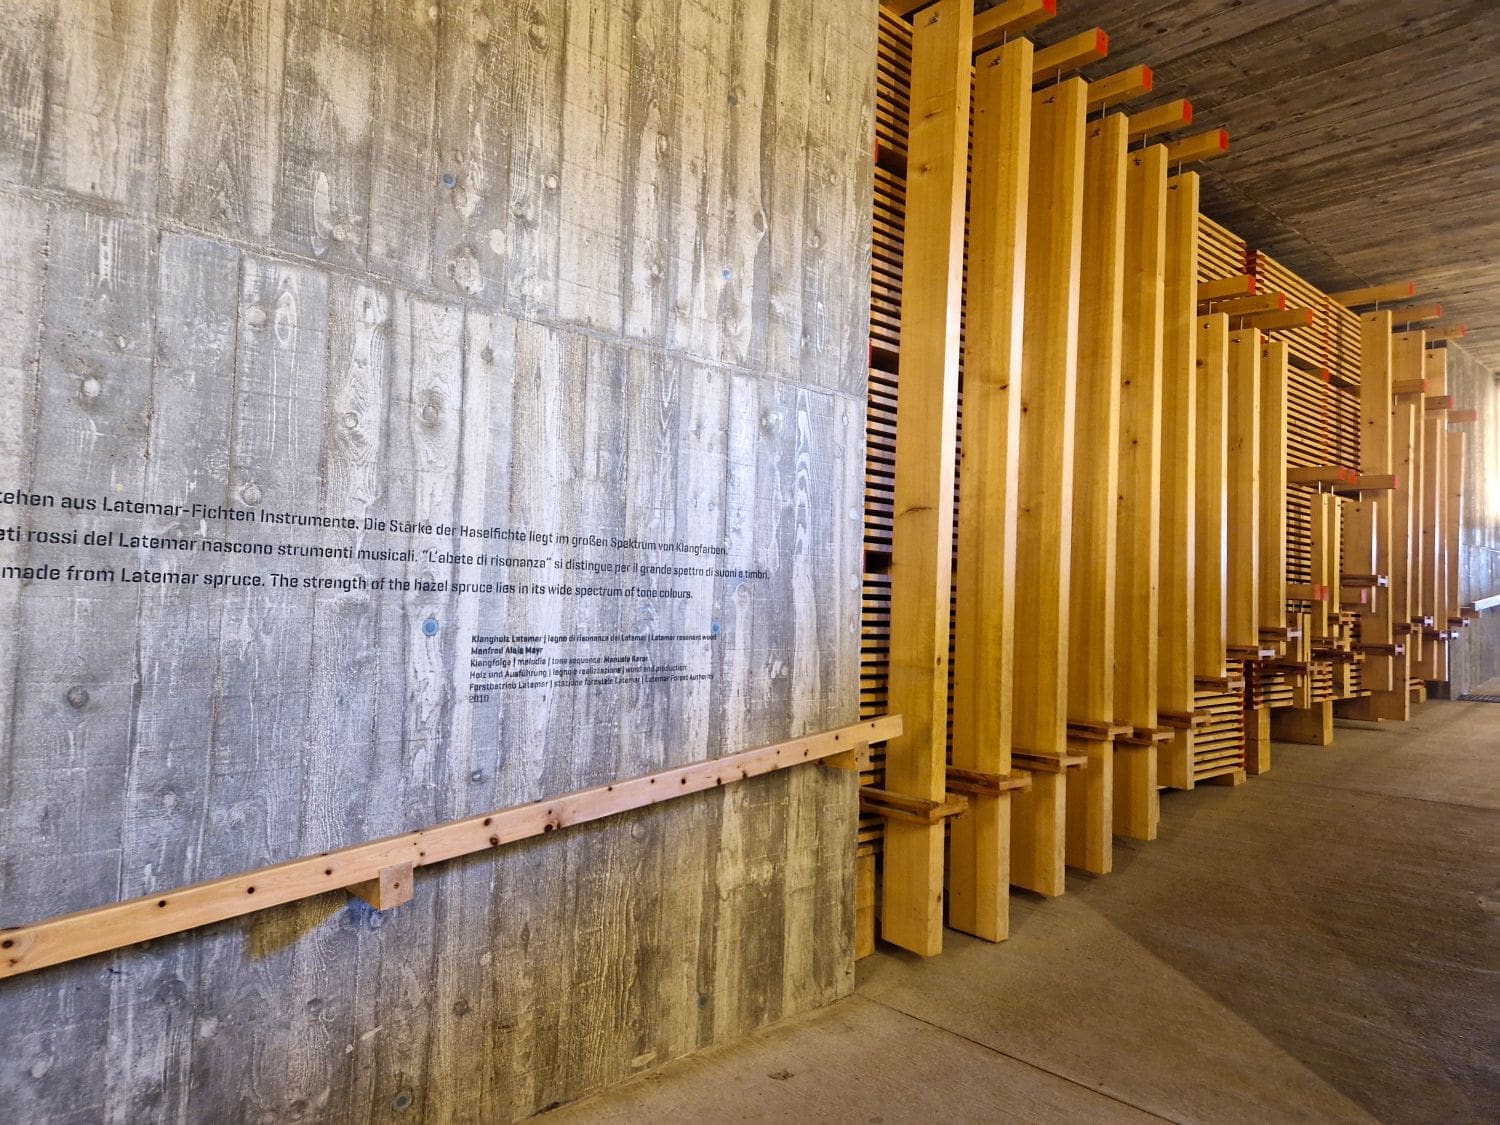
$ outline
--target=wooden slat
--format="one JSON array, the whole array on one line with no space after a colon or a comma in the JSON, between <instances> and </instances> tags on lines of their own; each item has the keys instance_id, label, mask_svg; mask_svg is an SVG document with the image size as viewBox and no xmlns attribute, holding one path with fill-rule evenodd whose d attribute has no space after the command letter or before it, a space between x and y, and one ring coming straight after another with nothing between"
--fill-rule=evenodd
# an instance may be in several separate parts
<instances>
[{"instance_id":1,"label":"wooden slat","mask_svg":"<svg viewBox=\"0 0 1500 1125\"><path fill-rule=\"evenodd\" d=\"M0 934L0 979L378 879L383 871L430 865L710 789L843 753L858 744L886 741L901 732L900 716L887 716L693 764L449 822L185 887L7 929Z\"/></svg>"},{"instance_id":2,"label":"wooden slat","mask_svg":"<svg viewBox=\"0 0 1500 1125\"><path fill-rule=\"evenodd\" d=\"M1261 629L1283 630L1287 628L1286 599L1286 551L1287 521L1286 517L1287 375L1287 344L1272 340L1262 344L1259 419L1259 455L1260 475L1258 560L1258 622Z\"/></svg>"},{"instance_id":3,"label":"wooden slat","mask_svg":"<svg viewBox=\"0 0 1500 1125\"><path fill-rule=\"evenodd\" d=\"M1014 641L1014 573L1027 228L1030 150L1032 44L1021 38L980 57L976 67L964 399L964 441L960 477L952 761L958 769L999 775L1011 772L1012 708L993 705L1011 694ZM972 795L970 812L951 824L948 923L956 929L997 942L1008 935L1010 866L1010 794Z\"/></svg>"},{"instance_id":4,"label":"wooden slat","mask_svg":"<svg viewBox=\"0 0 1500 1125\"><path fill-rule=\"evenodd\" d=\"M1057 0L1004 0L974 18L973 49L977 53L999 44L1008 37L1020 35L1031 28L1055 17Z\"/></svg>"},{"instance_id":5,"label":"wooden slat","mask_svg":"<svg viewBox=\"0 0 1500 1125\"><path fill-rule=\"evenodd\" d=\"M1229 341L1228 318L1218 313L1199 318L1196 351L1196 421L1194 473L1193 597L1194 677L1218 678L1224 676L1226 655L1226 528Z\"/></svg>"},{"instance_id":6,"label":"wooden slat","mask_svg":"<svg viewBox=\"0 0 1500 1125\"><path fill-rule=\"evenodd\" d=\"M1040 82L1052 79L1107 57L1109 49L1109 37L1101 28L1093 28L1037 51L1034 57L1033 71L1035 80Z\"/></svg>"},{"instance_id":7,"label":"wooden slat","mask_svg":"<svg viewBox=\"0 0 1500 1125\"><path fill-rule=\"evenodd\" d=\"M1331 293L1331 299L1350 308L1360 308L1366 306L1405 300L1416 295L1415 283L1407 281L1379 285Z\"/></svg>"},{"instance_id":8,"label":"wooden slat","mask_svg":"<svg viewBox=\"0 0 1500 1125\"><path fill-rule=\"evenodd\" d=\"M1259 526L1261 507L1261 359L1264 347L1259 331L1251 329L1230 335L1227 395L1226 520L1225 643L1232 648L1258 648L1261 639L1259 584L1260 559Z\"/></svg>"},{"instance_id":9,"label":"wooden slat","mask_svg":"<svg viewBox=\"0 0 1500 1125\"><path fill-rule=\"evenodd\" d=\"M1196 347L1199 323L1196 313L1197 253L1200 185L1197 173L1185 173L1168 181L1162 396L1162 450L1158 640L1158 712L1192 713L1194 706L1193 534L1195 512L1193 474L1187 467L1196 465ZM1188 788L1192 734L1181 729L1172 742L1158 750L1158 781Z\"/></svg>"},{"instance_id":10,"label":"wooden slat","mask_svg":"<svg viewBox=\"0 0 1500 1125\"><path fill-rule=\"evenodd\" d=\"M917 798L942 800L945 768L956 429L973 5L966 0L940 0L918 18L913 29L911 102L926 109L911 122L905 227L891 580L891 617L888 704L905 715L905 734L887 747L885 784L888 790ZM941 952L944 837L942 827L890 822L884 845L882 937L926 957Z\"/></svg>"},{"instance_id":11,"label":"wooden slat","mask_svg":"<svg viewBox=\"0 0 1500 1125\"><path fill-rule=\"evenodd\" d=\"M1126 185L1125 295L1122 325L1122 346L1116 558L1114 717L1142 732L1157 728L1157 626L1161 455L1162 367L1167 189L1167 163L1165 146L1155 145L1130 154ZM1159 817L1155 742L1148 738L1142 745L1116 753L1115 832L1143 841L1155 838Z\"/></svg>"},{"instance_id":12,"label":"wooden slat","mask_svg":"<svg viewBox=\"0 0 1500 1125\"><path fill-rule=\"evenodd\" d=\"M1119 503L1118 476L1119 405L1122 362L1128 120L1113 113L1088 125L1085 158L1075 432L1089 437L1074 444L1067 693L1070 722L1108 725L1114 718L1116 522ZM1076 746L1090 759L1087 769L1072 772L1067 779L1067 864L1100 875L1112 870L1113 746L1107 738Z\"/></svg>"},{"instance_id":13,"label":"wooden slat","mask_svg":"<svg viewBox=\"0 0 1500 1125\"><path fill-rule=\"evenodd\" d=\"M1090 82L1088 108L1090 112L1127 103L1152 91L1154 84L1154 73L1149 66L1137 65Z\"/></svg>"},{"instance_id":14,"label":"wooden slat","mask_svg":"<svg viewBox=\"0 0 1500 1125\"><path fill-rule=\"evenodd\" d=\"M1016 636L1025 638L1028 658L1016 662L1013 697L1015 747L1034 753L1061 753L1066 749L1069 573L1074 419L1078 353L1079 285L1087 86L1081 79L1068 79L1033 96L1030 176L1017 539L1016 585L1027 594L1016 601ZM1061 778L1038 775L1031 791L1012 798L1012 880L1019 885L1043 894L1061 894L1064 888L1063 788Z\"/></svg>"},{"instance_id":15,"label":"wooden slat","mask_svg":"<svg viewBox=\"0 0 1500 1125\"><path fill-rule=\"evenodd\" d=\"M1129 137L1133 141L1179 130L1193 121L1193 105L1188 99L1176 99L1131 114L1129 122Z\"/></svg>"},{"instance_id":16,"label":"wooden slat","mask_svg":"<svg viewBox=\"0 0 1500 1125\"><path fill-rule=\"evenodd\" d=\"M1257 280L1253 275L1236 274L1231 276L1207 281L1199 281L1197 288L1197 298L1199 302L1250 295L1255 295L1258 291Z\"/></svg>"},{"instance_id":17,"label":"wooden slat","mask_svg":"<svg viewBox=\"0 0 1500 1125\"><path fill-rule=\"evenodd\" d=\"M1188 164L1206 161L1226 154L1229 150L1229 135L1227 130L1221 128L1180 139L1168 145L1169 164L1175 168Z\"/></svg>"}]
</instances>

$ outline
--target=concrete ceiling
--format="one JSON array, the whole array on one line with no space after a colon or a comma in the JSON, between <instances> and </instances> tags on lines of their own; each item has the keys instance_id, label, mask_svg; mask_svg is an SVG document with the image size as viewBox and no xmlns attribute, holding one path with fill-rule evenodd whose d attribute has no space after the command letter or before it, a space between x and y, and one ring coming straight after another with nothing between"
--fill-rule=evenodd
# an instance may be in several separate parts
<instances>
[{"instance_id":1,"label":"concrete ceiling","mask_svg":"<svg viewBox=\"0 0 1500 1125\"><path fill-rule=\"evenodd\" d=\"M1204 211L1328 292L1395 280L1415 280L1421 300L1442 302L1446 320L1468 324L1465 347L1494 371L1500 371L1500 1L1487 0L1059 0L1059 17L1034 31L1037 42L1047 44L1098 24L1111 36L1111 57L1086 72L1093 78L1139 62L1153 66L1159 98L1189 97L1195 106L1195 129L1223 125L1231 134L1230 153L1202 167Z\"/></svg>"}]
</instances>

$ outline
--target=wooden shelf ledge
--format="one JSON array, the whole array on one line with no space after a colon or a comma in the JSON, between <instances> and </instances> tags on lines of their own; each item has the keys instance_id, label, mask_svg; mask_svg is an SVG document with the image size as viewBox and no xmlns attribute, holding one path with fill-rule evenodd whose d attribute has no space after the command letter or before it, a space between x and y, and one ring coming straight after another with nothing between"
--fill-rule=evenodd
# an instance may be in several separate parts
<instances>
[{"instance_id":1,"label":"wooden shelf ledge","mask_svg":"<svg viewBox=\"0 0 1500 1125\"><path fill-rule=\"evenodd\" d=\"M0 979L252 913L335 890L350 889L383 910L411 889L414 869L494 848L833 756L863 744L884 742L902 733L901 716L884 716L831 730L654 773L465 818L195 884L56 917L0 931Z\"/></svg>"}]
</instances>

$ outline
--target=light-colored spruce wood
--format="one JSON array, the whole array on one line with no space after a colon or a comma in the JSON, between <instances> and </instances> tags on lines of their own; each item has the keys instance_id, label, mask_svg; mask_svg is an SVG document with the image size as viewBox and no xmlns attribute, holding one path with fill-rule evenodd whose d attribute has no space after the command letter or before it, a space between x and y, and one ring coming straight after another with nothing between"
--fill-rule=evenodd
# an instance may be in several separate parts
<instances>
[{"instance_id":1,"label":"light-colored spruce wood","mask_svg":"<svg viewBox=\"0 0 1500 1125\"><path fill-rule=\"evenodd\" d=\"M1136 65L1090 82L1088 108L1090 112L1113 107L1136 99L1151 91L1154 85L1154 74L1151 68L1145 65Z\"/></svg>"},{"instance_id":2,"label":"light-colored spruce wood","mask_svg":"<svg viewBox=\"0 0 1500 1125\"><path fill-rule=\"evenodd\" d=\"M1409 282L1396 282L1337 292L1330 294L1331 299L1352 308L1406 300L1416 295L1415 283Z\"/></svg>"},{"instance_id":3,"label":"light-colored spruce wood","mask_svg":"<svg viewBox=\"0 0 1500 1125\"><path fill-rule=\"evenodd\" d=\"M1155 145L1130 153L1126 176L1125 294L1123 303L1116 562L1114 694L1114 717L1135 730L1137 742L1116 744L1115 832L1136 839L1155 839L1158 821L1157 768L1157 614L1160 539L1162 370L1167 190L1167 160L1164 146Z\"/></svg>"},{"instance_id":4,"label":"light-colored spruce wood","mask_svg":"<svg viewBox=\"0 0 1500 1125\"><path fill-rule=\"evenodd\" d=\"M1186 99L1176 99L1133 113L1129 119L1129 138L1133 141L1179 130L1193 121L1193 104Z\"/></svg>"},{"instance_id":5,"label":"light-colored spruce wood","mask_svg":"<svg viewBox=\"0 0 1500 1125\"><path fill-rule=\"evenodd\" d=\"M1194 643L1193 592L1195 476L1190 467L1196 466L1197 399L1196 345L1199 332L1196 310L1196 273L1199 178L1194 172L1169 179L1167 221L1163 348L1159 614L1158 619L1158 708L1177 713L1191 713L1194 703Z\"/></svg>"},{"instance_id":6,"label":"light-colored spruce wood","mask_svg":"<svg viewBox=\"0 0 1500 1125\"><path fill-rule=\"evenodd\" d=\"M973 9L965 0L941 0L917 14L913 30L909 150L896 449L888 701L905 715L905 734L886 749L886 788L899 794L929 800L943 799L947 737L949 636L953 543L954 475L970 95L970 69ZM944 830L942 824L930 825L888 822L884 846L881 925L885 940L928 957L942 951Z\"/></svg>"},{"instance_id":7,"label":"light-colored spruce wood","mask_svg":"<svg viewBox=\"0 0 1500 1125\"><path fill-rule=\"evenodd\" d=\"M1230 335L1226 417L1226 471L1225 642L1230 649L1260 648L1259 600L1261 483L1261 358L1264 347L1260 332L1250 329Z\"/></svg>"},{"instance_id":8,"label":"light-colored spruce wood","mask_svg":"<svg viewBox=\"0 0 1500 1125\"><path fill-rule=\"evenodd\" d=\"M1305 708L1296 707L1276 709L1271 712L1272 736L1275 740L1315 746L1327 746L1333 742L1333 730L1334 706L1332 701L1322 701Z\"/></svg>"},{"instance_id":9,"label":"light-colored spruce wood","mask_svg":"<svg viewBox=\"0 0 1500 1125\"><path fill-rule=\"evenodd\" d=\"M1087 125L1085 160L1075 432L1085 438L1074 442L1067 695L1069 721L1105 725L1114 722L1115 619L1120 385L1122 369L1128 119L1112 113ZM1107 739L1078 744L1089 760L1087 768L1067 773L1067 863L1099 875L1112 868L1113 744Z\"/></svg>"},{"instance_id":10,"label":"light-colored spruce wood","mask_svg":"<svg viewBox=\"0 0 1500 1125\"><path fill-rule=\"evenodd\" d=\"M1258 559L1258 627L1278 631L1287 629L1286 585L1287 529L1286 507L1287 387L1287 345L1279 340L1262 344L1260 378L1261 393L1258 415L1259 438Z\"/></svg>"},{"instance_id":11,"label":"light-colored spruce wood","mask_svg":"<svg viewBox=\"0 0 1500 1125\"><path fill-rule=\"evenodd\" d=\"M1390 311L1375 311L1361 316L1360 403L1360 469L1363 474L1392 475L1392 393L1393 381L1391 319ZM1392 527L1390 500L1362 499L1352 507L1346 529L1346 568L1350 573L1389 574ZM1361 613L1360 630L1362 643L1387 646L1393 643L1393 623L1389 594L1379 593ZM1365 687L1373 691L1390 690L1395 682L1393 657L1373 652L1366 657L1363 675Z\"/></svg>"},{"instance_id":12,"label":"light-colored spruce wood","mask_svg":"<svg viewBox=\"0 0 1500 1125\"><path fill-rule=\"evenodd\" d=\"M0 937L0 979L276 906L339 888L355 888L397 868L432 865L559 830L830 757L861 743L878 743L898 736L902 726L900 716L884 717L683 766L301 858L239 874L8 929Z\"/></svg>"},{"instance_id":13,"label":"light-colored spruce wood","mask_svg":"<svg viewBox=\"0 0 1500 1125\"><path fill-rule=\"evenodd\" d=\"M1148 732L1157 725L1157 620L1161 498L1164 312L1167 194L1166 150L1159 144L1131 154L1127 173L1126 282L1122 329L1122 370L1121 374L1116 573L1115 638L1120 654L1115 661L1114 718Z\"/></svg>"},{"instance_id":14,"label":"light-colored spruce wood","mask_svg":"<svg viewBox=\"0 0 1500 1125\"><path fill-rule=\"evenodd\" d=\"M1434 631L1447 630L1447 569L1444 554L1444 509L1447 502L1446 474L1448 433L1444 415L1439 412L1427 414L1423 423L1420 542L1421 568L1419 595L1413 618L1430 619ZM1422 647L1414 659L1413 676L1426 680L1446 679L1446 638L1424 636ZM1413 624L1414 633L1421 627Z\"/></svg>"},{"instance_id":15,"label":"light-colored spruce wood","mask_svg":"<svg viewBox=\"0 0 1500 1125\"><path fill-rule=\"evenodd\" d=\"M964 439L960 471L952 762L958 768L1003 775L1011 770L1014 584L1022 345L1031 131L1031 42L1020 39L978 57L976 64L964 394ZM1008 936L1010 870L1010 793L971 795L969 813L951 822L948 888L949 925L995 942Z\"/></svg>"},{"instance_id":16,"label":"light-colored spruce wood","mask_svg":"<svg viewBox=\"0 0 1500 1125\"><path fill-rule=\"evenodd\" d=\"M1025 647L1026 657L1016 661L1013 696L1015 748L1035 753L1056 754L1066 750L1068 648L1074 433L1078 357L1079 281L1082 246L1084 153L1087 86L1081 79L1071 79L1034 94L1029 197L1016 563L1016 621L1017 645ZM1063 893L1064 782L1050 777L1013 798L1012 882L1042 894Z\"/></svg>"},{"instance_id":17,"label":"light-colored spruce wood","mask_svg":"<svg viewBox=\"0 0 1500 1125\"><path fill-rule=\"evenodd\" d=\"M1004 0L975 17L973 31L974 51L980 52L1001 43L1008 37L1020 35L1029 29L1053 18L1056 14L1056 0Z\"/></svg>"},{"instance_id":18,"label":"light-colored spruce wood","mask_svg":"<svg viewBox=\"0 0 1500 1125\"><path fill-rule=\"evenodd\" d=\"M1217 680L1226 673L1227 496L1228 382L1230 355L1228 317L1218 313L1199 318L1196 351L1196 420L1193 498L1194 508L1193 565L1194 674L1198 677Z\"/></svg>"}]
</instances>

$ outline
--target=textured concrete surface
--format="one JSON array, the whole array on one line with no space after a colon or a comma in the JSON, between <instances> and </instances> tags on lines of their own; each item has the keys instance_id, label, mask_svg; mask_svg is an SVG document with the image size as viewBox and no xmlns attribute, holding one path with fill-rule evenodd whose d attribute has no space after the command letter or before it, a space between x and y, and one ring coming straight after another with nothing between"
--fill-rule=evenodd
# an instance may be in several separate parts
<instances>
[{"instance_id":1,"label":"textured concrete surface","mask_svg":"<svg viewBox=\"0 0 1500 1125\"><path fill-rule=\"evenodd\" d=\"M1340 723L1332 748L1276 746L1272 772L1241 787L1164 794L1162 836L1151 845L1117 841L1116 874L1103 878L1074 877L1060 900L1016 896L1011 941L995 946L950 933L944 955L928 962L887 949L861 963L857 997L737 1044L695 1056L557 1112L563 1120L791 1120L877 1121L928 1115L960 1120L1133 1120L1145 1113L1179 1121L1495 1121L1500 1114L1500 705L1432 702L1404 726Z\"/></svg>"}]
</instances>

